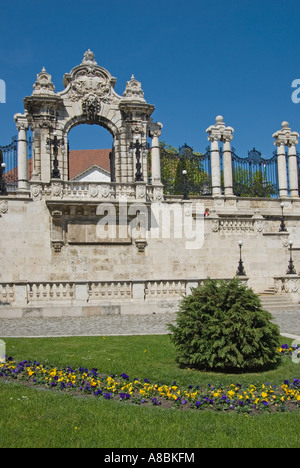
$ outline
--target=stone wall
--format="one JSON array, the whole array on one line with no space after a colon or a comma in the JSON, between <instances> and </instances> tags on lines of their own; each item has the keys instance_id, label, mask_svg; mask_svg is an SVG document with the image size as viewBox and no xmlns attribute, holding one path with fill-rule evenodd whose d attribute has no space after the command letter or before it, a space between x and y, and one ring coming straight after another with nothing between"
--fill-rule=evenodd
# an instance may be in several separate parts
<instances>
[{"instance_id":1,"label":"stone wall","mask_svg":"<svg viewBox=\"0 0 300 468\"><path fill-rule=\"evenodd\" d=\"M259 294L274 284L274 277L284 277L289 259L289 239L294 241L292 250L295 267L299 270L300 254L300 201L296 199L286 199L284 211L288 232L279 232L281 213L281 200L266 199L208 198L184 202L175 198L164 201L164 206L183 206L195 218L200 207L210 209L210 216L206 218L200 213L204 236L198 247L187 248L186 239L178 236L180 225L171 223L170 236L153 236L153 225L137 239L127 239L104 242L92 236L85 241L80 237L78 242L69 236L69 220L78 222L83 219L86 231L95 232L95 219L88 221L91 205L89 201L81 203L81 212L72 211L72 202L61 200L59 216L53 208L57 202L43 197L36 199L19 195L0 198L1 219L0 260L2 266L0 274L0 291L1 315L32 313L83 315L102 313L147 313L160 312L168 309L175 310L181 297L189 292L191 288L207 278L231 278L235 276L239 258L239 240L243 240L242 257L249 285Z\"/></svg>"}]
</instances>

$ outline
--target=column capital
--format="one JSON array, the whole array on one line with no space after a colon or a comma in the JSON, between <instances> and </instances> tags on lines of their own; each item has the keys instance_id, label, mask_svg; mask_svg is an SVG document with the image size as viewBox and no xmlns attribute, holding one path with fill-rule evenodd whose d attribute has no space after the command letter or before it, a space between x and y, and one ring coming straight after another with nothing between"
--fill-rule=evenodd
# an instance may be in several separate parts
<instances>
[{"instance_id":1,"label":"column capital","mask_svg":"<svg viewBox=\"0 0 300 468\"><path fill-rule=\"evenodd\" d=\"M153 119L149 119L148 124L148 133L151 138L156 137L160 137L162 132L163 124L159 122L154 122Z\"/></svg>"},{"instance_id":2,"label":"column capital","mask_svg":"<svg viewBox=\"0 0 300 468\"><path fill-rule=\"evenodd\" d=\"M18 131L23 130L28 130L29 126L27 118L27 116L22 114L16 114L15 113L14 118L16 125Z\"/></svg>"},{"instance_id":3,"label":"column capital","mask_svg":"<svg viewBox=\"0 0 300 468\"><path fill-rule=\"evenodd\" d=\"M224 122L223 116L220 115L216 117L216 124L211 126L205 131L209 134L208 139L210 141L214 141L217 139L223 142L226 141L232 141L234 129L231 127L226 127L226 126Z\"/></svg>"},{"instance_id":4,"label":"column capital","mask_svg":"<svg viewBox=\"0 0 300 468\"><path fill-rule=\"evenodd\" d=\"M281 125L282 129L276 132L272 135L275 140L274 143L275 146L289 146L289 147L297 144L298 143L299 133L297 132L292 132L288 122L284 121Z\"/></svg>"}]
</instances>

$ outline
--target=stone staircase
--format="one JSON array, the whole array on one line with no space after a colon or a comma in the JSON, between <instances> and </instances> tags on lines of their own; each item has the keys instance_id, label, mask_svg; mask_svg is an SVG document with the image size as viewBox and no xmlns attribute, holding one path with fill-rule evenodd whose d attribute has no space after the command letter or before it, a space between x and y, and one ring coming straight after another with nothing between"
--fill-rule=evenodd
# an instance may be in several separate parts
<instances>
[{"instance_id":1,"label":"stone staircase","mask_svg":"<svg viewBox=\"0 0 300 468\"><path fill-rule=\"evenodd\" d=\"M289 294L280 294L276 293L273 287L266 289L263 293L259 294L260 299L262 303L263 308L271 313L287 311L300 311L300 304L293 302Z\"/></svg>"}]
</instances>

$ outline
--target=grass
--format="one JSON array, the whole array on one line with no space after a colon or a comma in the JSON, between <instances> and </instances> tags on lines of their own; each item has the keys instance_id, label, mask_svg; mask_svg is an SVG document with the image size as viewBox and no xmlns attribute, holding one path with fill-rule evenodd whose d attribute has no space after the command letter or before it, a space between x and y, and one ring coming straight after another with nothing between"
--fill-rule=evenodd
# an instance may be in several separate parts
<instances>
[{"instance_id":1,"label":"grass","mask_svg":"<svg viewBox=\"0 0 300 468\"><path fill-rule=\"evenodd\" d=\"M20 383L0 381L0 448L30 447L39 448L63 447L130 448L156 448L249 447L271 447L294 448L299 447L300 410L288 413L266 413L254 416L247 416L235 413L217 413L210 411L188 411L155 407L143 407L91 397L76 397L56 391L46 391L28 387ZM119 374L125 371L132 379L136 377L169 384L175 380L180 385L230 384L238 382L246 385L252 383L259 384L270 382L275 385L280 385L286 379L299 378L299 366L286 357L279 369L257 374L232 375L217 373L207 373L178 368L175 361L175 350L168 336L133 336L131 337L86 337L31 339L6 339L7 353L17 360L37 360L57 366L86 367L97 367L101 372ZM285 339L281 342L289 342Z\"/></svg>"}]
</instances>

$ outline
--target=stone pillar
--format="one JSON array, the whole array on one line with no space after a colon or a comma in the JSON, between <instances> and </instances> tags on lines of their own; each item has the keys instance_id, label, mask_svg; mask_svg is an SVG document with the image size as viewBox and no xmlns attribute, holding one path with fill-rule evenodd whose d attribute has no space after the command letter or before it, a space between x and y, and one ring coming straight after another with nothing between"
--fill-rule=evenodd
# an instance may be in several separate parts
<instances>
[{"instance_id":1,"label":"stone pillar","mask_svg":"<svg viewBox=\"0 0 300 468\"><path fill-rule=\"evenodd\" d=\"M221 170L220 165L219 142L225 133L225 125L223 121L223 116L216 116L216 124L209 127L206 131L209 134L208 139L211 143L211 166L212 188L212 196L221 196Z\"/></svg>"},{"instance_id":2,"label":"stone pillar","mask_svg":"<svg viewBox=\"0 0 300 468\"><path fill-rule=\"evenodd\" d=\"M234 196L233 189L233 182L232 161L231 146L230 142L234 136L232 134L233 130L231 127L227 127L227 133L223 135L222 139L223 141L223 162L224 178L224 182L225 196Z\"/></svg>"},{"instance_id":3,"label":"stone pillar","mask_svg":"<svg viewBox=\"0 0 300 468\"><path fill-rule=\"evenodd\" d=\"M283 142L282 141L278 141L277 143L276 141L277 150L278 172L279 193L279 197L288 197L287 182L286 158L285 150L285 146Z\"/></svg>"},{"instance_id":4,"label":"stone pillar","mask_svg":"<svg viewBox=\"0 0 300 468\"><path fill-rule=\"evenodd\" d=\"M20 114L16 114L14 118L16 123L16 126L18 130L18 191L28 191L28 164L27 141L27 136L28 124L27 120L25 116Z\"/></svg>"},{"instance_id":5,"label":"stone pillar","mask_svg":"<svg viewBox=\"0 0 300 468\"><path fill-rule=\"evenodd\" d=\"M296 146L295 146L298 142L297 137L298 139L299 134L297 132L297 136L295 135L290 137L288 143L289 173L290 196L294 198L299 196L298 170L297 157Z\"/></svg>"},{"instance_id":6,"label":"stone pillar","mask_svg":"<svg viewBox=\"0 0 300 468\"><path fill-rule=\"evenodd\" d=\"M155 123L151 121L149 125L149 135L152 139L151 150L152 185L161 185L161 166L160 155L159 138L161 134L161 130L163 126L161 123Z\"/></svg>"},{"instance_id":7,"label":"stone pillar","mask_svg":"<svg viewBox=\"0 0 300 468\"><path fill-rule=\"evenodd\" d=\"M274 144L277 146L278 164L279 197L288 197L288 185L286 161L285 146L289 146L289 180L291 197L299 197L298 188L298 173L296 149L295 146L298 142L299 133L295 132L291 132L288 122L285 121L281 123L282 129L272 134L275 140Z\"/></svg>"},{"instance_id":8,"label":"stone pillar","mask_svg":"<svg viewBox=\"0 0 300 468\"><path fill-rule=\"evenodd\" d=\"M208 138L211 142L211 165L212 187L212 195L215 196L220 196L221 194L221 182L220 165L219 144L218 139L216 136L212 136Z\"/></svg>"}]
</instances>

